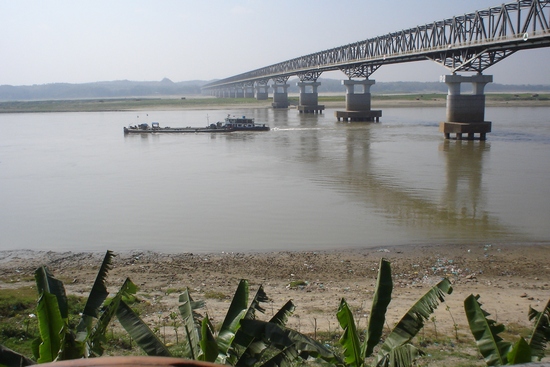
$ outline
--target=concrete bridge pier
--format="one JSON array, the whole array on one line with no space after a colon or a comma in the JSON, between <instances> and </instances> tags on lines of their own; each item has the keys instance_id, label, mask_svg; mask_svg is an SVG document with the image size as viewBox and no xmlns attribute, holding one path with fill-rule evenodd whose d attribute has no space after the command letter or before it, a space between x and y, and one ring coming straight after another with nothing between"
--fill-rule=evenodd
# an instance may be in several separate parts
<instances>
[{"instance_id":1,"label":"concrete bridge pier","mask_svg":"<svg viewBox=\"0 0 550 367\"><path fill-rule=\"evenodd\" d=\"M462 134L467 134L467 140L473 140L477 132L480 140L486 140L486 133L491 132L491 121L485 121L485 100L484 89L486 84L492 82L494 76L478 74L473 76L451 75L445 75L442 80L448 85L448 91L446 109L446 122L441 122L439 126L439 131L444 133L446 139L450 139L452 133L456 134L456 140L462 140ZM461 95L461 83L472 83L472 94Z\"/></svg>"},{"instance_id":2,"label":"concrete bridge pier","mask_svg":"<svg viewBox=\"0 0 550 367\"><path fill-rule=\"evenodd\" d=\"M273 100L272 107L275 108L288 108L289 104L288 99L288 94L287 90L290 85L285 82L286 83L276 83L272 84L273 92Z\"/></svg>"},{"instance_id":3,"label":"concrete bridge pier","mask_svg":"<svg viewBox=\"0 0 550 367\"><path fill-rule=\"evenodd\" d=\"M325 105L318 105L318 95L317 88L322 83L314 81L315 82L299 82L296 84L300 89L298 109L300 113L321 113L325 109Z\"/></svg>"},{"instance_id":4,"label":"concrete bridge pier","mask_svg":"<svg viewBox=\"0 0 550 367\"><path fill-rule=\"evenodd\" d=\"M243 97L246 98L253 98L254 96L254 91L252 87L250 86L244 86L243 89Z\"/></svg>"},{"instance_id":5,"label":"concrete bridge pier","mask_svg":"<svg viewBox=\"0 0 550 367\"><path fill-rule=\"evenodd\" d=\"M346 88L346 111L336 111L335 114L339 122L341 118L344 121L374 121L378 122L382 114L382 110L371 110L371 97L370 88L376 81L367 79L361 81L348 79L350 80L343 80L342 83Z\"/></svg>"},{"instance_id":6,"label":"concrete bridge pier","mask_svg":"<svg viewBox=\"0 0 550 367\"><path fill-rule=\"evenodd\" d=\"M258 100L267 100L268 98L268 91L269 85L267 84L262 84L256 83L254 87L255 97Z\"/></svg>"},{"instance_id":7,"label":"concrete bridge pier","mask_svg":"<svg viewBox=\"0 0 550 367\"><path fill-rule=\"evenodd\" d=\"M244 90L242 88L234 87L233 90L233 98L244 98Z\"/></svg>"}]
</instances>

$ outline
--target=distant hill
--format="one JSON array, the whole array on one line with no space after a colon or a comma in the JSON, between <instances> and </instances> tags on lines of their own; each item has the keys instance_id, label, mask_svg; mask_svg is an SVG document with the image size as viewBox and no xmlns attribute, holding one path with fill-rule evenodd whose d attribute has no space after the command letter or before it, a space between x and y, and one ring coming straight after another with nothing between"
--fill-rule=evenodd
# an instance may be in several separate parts
<instances>
[{"instance_id":1,"label":"distant hill","mask_svg":"<svg viewBox=\"0 0 550 367\"><path fill-rule=\"evenodd\" d=\"M8 101L11 100L35 100L58 99L82 99L105 98L142 97L147 97L198 94L202 93L200 87L208 82L204 81L188 81L175 83L166 78L161 81L140 82L124 80L119 81L99 82L78 84L60 83L45 84L41 85L21 86L0 85L0 100Z\"/></svg>"},{"instance_id":2,"label":"distant hill","mask_svg":"<svg viewBox=\"0 0 550 367\"><path fill-rule=\"evenodd\" d=\"M56 83L39 85L21 86L0 85L0 101L43 100L68 99L122 98L137 97L149 97L197 95L201 93L201 86L211 82L198 80L179 82L173 82L166 78L160 81L151 81L141 82L125 80L76 84L62 83ZM447 88L444 83L434 82L377 82L371 89L372 93L377 94L435 93L447 93ZM486 88L487 92L513 93L518 92L550 92L550 85L506 85L489 83ZM318 93L341 93L345 91L340 80L319 78L321 85L318 89ZM288 92L293 93L299 92L295 80L289 80L290 87Z\"/></svg>"}]
</instances>

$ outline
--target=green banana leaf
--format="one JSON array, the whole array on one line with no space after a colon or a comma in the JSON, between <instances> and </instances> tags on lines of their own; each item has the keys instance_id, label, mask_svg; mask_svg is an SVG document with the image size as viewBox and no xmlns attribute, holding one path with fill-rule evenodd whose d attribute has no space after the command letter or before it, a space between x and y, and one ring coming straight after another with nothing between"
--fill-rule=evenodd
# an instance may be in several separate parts
<instances>
[{"instance_id":1,"label":"green banana leaf","mask_svg":"<svg viewBox=\"0 0 550 367\"><path fill-rule=\"evenodd\" d=\"M483 310L478 300L479 296L469 295L464 301L464 306L470 329L473 335L479 350L485 361L488 366L501 365L507 364L507 355L512 348L511 343L504 341L498 334L505 330L504 325L500 324L496 324L494 320L488 319L489 313Z\"/></svg>"},{"instance_id":2,"label":"green banana leaf","mask_svg":"<svg viewBox=\"0 0 550 367\"><path fill-rule=\"evenodd\" d=\"M264 363L259 366L262 367L294 367L300 365L296 361L299 357L299 353L293 345L291 345L278 353L270 359Z\"/></svg>"},{"instance_id":3,"label":"green banana leaf","mask_svg":"<svg viewBox=\"0 0 550 367\"><path fill-rule=\"evenodd\" d=\"M341 326L344 331L339 341L343 348L344 360L348 366L361 367L364 365L364 356L361 351L361 345L352 313L343 297L337 312L337 318Z\"/></svg>"},{"instance_id":4,"label":"green banana leaf","mask_svg":"<svg viewBox=\"0 0 550 367\"><path fill-rule=\"evenodd\" d=\"M362 354L363 358L371 356L375 347L380 341L384 327L387 308L391 300L393 286L390 262L385 259L381 259L380 261L376 287L368 321L367 333L365 342L362 347Z\"/></svg>"},{"instance_id":5,"label":"green banana leaf","mask_svg":"<svg viewBox=\"0 0 550 367\"><path fill-rule=\"evenodd\" d=\"M517 364L530 363L531 361L531 356L532 352L530 347L523 337L520 338L512 347L510 351L507 355L507 360L508 364L513 365Z\"/></svg>"},{"instance_id":6,"label":"green banana leaf","mask_svg":"<svg viewBox=\"0 0 550 367\"><path fill-rule=\"evenodd\" d=\"M245 333L239 328L232 343L233 352L227 363L234 365L238 365L241 358L248 360L250 360L255 357L252 355L247 355L247 353L252 353L252 350L247 349L256 341L253 337ZM256 310L264 314L265 310L260 303L270 301L262 286L260 286L255 295L243 319L256 319ZM260 353L264 350L258 345L255 346L255 351ZM266 347L265 343L260 343Z\"/></svg>"},{"instance_id":7,"label":"green banana leaf","mask_svg":"<svg viewBox=\"0 0 550 367\"><path fill-rule=\"evenodd\" d=\"M83 314L96 318L98 318L100 308L107 297L109 293L106 286L106 280L108 273L112 268L112 260L116 255L111 251L107 251L105 255L101 266L96 277L95 281L83 311Z\"/></svg>"},{"instance_id":8,"label":"green banana leaf","mask_svg":"<svg viewBox=\"0 0 550 367\"><path fill-rule=\"evenodd\" d=\"M529 345L531 349L533 361L540 361L545 355L546 346L550 340L550 299L543 311L539 312L530 307L529 310L529 320L534 320L534 324L533 333L529 341Z\"/></svg>"},{"instance_id":9,"label":"green banana leaf","mask_svg":"<svg viewBox=\"0 0 550 367\"><path fill-rule=\"evenodd\" d=\"M37 358L39 363L48 362L56 360L74 359L83 357L85 353L85 345L77 341L68 327L68 304L65 289L63 283L52 275L47 267L44 266L39 268L35 271L35 279L40 296L38 304L37 315L39 321L40 335L41 342L38 347L38 354Z\"/></svg>"},{"instance_id":10,"label":"green banana leaf","mask_svg":"<svg viewBox=\"0 0 550 367\"><path fill-rule=\"evenodd\" d=\"M57 358L62 346L62 332L64 331L65 321L62 317L59 307L57 296L53 294L43 290L38 301L37 310L37 314L41 343L39 347L39 357L37 361L39 363L53 362Z\"/></svg>"},{"instance_id":11,"label":"green banana leaf","mask_svg":"<svg viewBox=\"0 0 550 367\"><path fill-rule=\"evenodd\" d=\"M68 318L68 305L67 298L65 290L63 283L59 280L53 277L48 268L43 266L36 270L34 274L38 293L41 294L44 292L47 292L56 296L58 300L58 305L61 316L64 320Z\"/></svg>"},{"instance_id":12,"label":"green banana leaf","mask_svg":"<svg viewBox=\"0 0 550 367\"><path fill-rule=\"evenodd\" d=\"M217 339L219 357L218 359L223 361L222 365L225 364L225 360L230 354L230 348L237 332L240 327L240 322L246 314L248 301L249 292L248 281L244 280L241 280L233 298L228 311L218 334ZM232 356L234 360L236 357Z\"/></svg>"},{"instance_id":13,"label":"green banana leaf","mask_svg":"<svg viewBox=\"0 0 550 367\"><path fill-rule=\"evenodd\" d=\"M253 299L250 305L244 318L249 319L255 319L256 317L256 311L263 313L265 313L265 309L261 306L261 303L264 303L269 301L267 294L266 294L262 285L261 284Z\"/></svg>"},{"instance_id":14,"label":"green banana leaf","mask_svg":"<svg viewBox=\"0 0 550 367\"><path fill-rule=\"evenodd\" d=\"M403 317L388 336L380 349L378 353L378 362L392 350L409 342L423 327L424 323L438 306L440 302L444 302L445 294L452 294L452 287L448 279L445 278L433 287L416 302Z\"/></svg>"},{"instance_id":15,"label":"green banana leaf","mask_svg":"<svg viewBox=\"0 0 550 367\"><path fill-rule=\"evenodd\" d=\"M202 354L199 356L199 360L210 362L216 362L221 364L225 364L218 362L219 356L220 355L217 342L213 332L213 327L207 314L202 321L202 325L201 330L202 337L200 342Z\"/></svg>"},{"instance_id":16,"label":"green banana leaf","mask_svg":"<svg viewBox=\"0 0 550 367\"><path fill-rule=\"evenodd\" d=\"M199 325L195 317L195 309L204 307L204 302L194 302L187 288L179 297L179 310L183 320L183 325L186 335L187 344L185 346L185 356L193 360L197 359L200 353L200 336L198 328Z\"/></svg>"},{"instance_id":17,"label":"green banana leaf","mask_svg":"<svg viewBox=\"0 0 550 367\"><path fill-rule=\"evenodd\" d=\"M424 355L424 353L414 346L410 344L405 344L393 349L387 354L377 363L376 367L406 367L413 366L414 362L419 356Z\"/></svg>"},{"instance_id":18,"label":"green banana leaf","mask_svg":"<svg viewBox=\"0 0 550 367\"><path fill-rule=\"evenodd\" d=\"M246 328L245 320L252 320L245 317L241 322L241 327L239 330L235 339L234 344L241 346L247 345L246 350L240 354L239 359L234 365L237 366L254 366L261 358L270 345L261 337L259 338L251 336L254 332L249 333L242 327ZM295 306L290 299L286 304L281 307L273 317L268 322L283 327L285 326L289 316L294 312ZM290 353L290 349L289 351L286 353Z\"/></svg>"},{"instance_id":19,"label":"green banana leaf","mask_svg":"<svg viewBox=\"0 0 550 367\"><path fill-rule=\"evenodd\" d=\"M304 360L309 360L310 358L323 360L335 366L345 366L344 361L338 356L328 347L309 337L292 329L285 329L287 337L294 343L296 349L300 351L300 357Z\"/></svg>"},{"instance_id":20,"label":"green banana leaf","mask_svg":"<svg viewBox=\"0 0 550 367\"><path fill-rule=\"evenodd\" d=\"M75 335L69 328L66 323L60 334L62 338L61 341L61 345L57 360L65 360L78 359L82 358L86 356L86 343L77 340Z\"/></svg>"},{"instance_id":21,"label":"green banana leaf","mask_svg":"<svg viewBox=\"0 0 550 367\"><path fill-rule=\"evenodd\" d=\"M104 349L102 345L106 340L106 333L108 326L115 315L120 302L123 298L127 298L131 295L137 293L137 287L128 277L114 297L105 301L105 305L101 314L98 320L90 332L87 339L87 344L89 349L88 353L88 357L97 357L103 355Z\"/></svg>"},{"instance_id":22,"label":"green banana leaf","mask_svg":"<svg viewBox=\"0 0 550 367\"><path fill-rule=\"evenodd\" d=\"M300 353L300 357L305 360L311 358L323 360L334 365L343 366L344 362L330 349L313 339L294 330L282 327L274 323L258 320L247 320L243 319L241 322L243 330L258 339L264 338L269 344L278 349L281 350L293 345Z\"/></svg>"},{"instance_id":23,"label":"green banana leaf","mask_svg":"<svg viewBox=\"0 0 550 367\"><path fill-rule=\"evenodd\" d=\"M126 303L121 300L116 310L116 315L121 324L124 328L136 342L145 352L149 356L171 356L169 352L164 345L158 338L156 335Z\"/></svg>"},{"instance_id":24,"label":"green banana leaf","mask_svg":"<svg viewBox=\"0 0 550 367\"><path fill-rule=\"evenodd\" d=\"M284 327L288 321L288 318L292 315L296 308L292 300L288 300L286 304L282 306L279 310L268 322L273 323L282 327Z\"/></svg>"},{"instance_id":25,"label":"green banana leaf","mask_svg":"<svg viewBox=\"0 0 550 367\"><path fill-rule=\"evenodd\" d=\"M113 298L105 302L105 309L93 330L89 341L94 354L101 355L103 349L101 345L105 338L105 332L110 321L115 314L123 327L136 342L148 355L163 356L170 356L169 352L156 336L131 308L124 302L124 299L132 299L137 290L137 286L128 278L127 278L120 290Z\"/></svg>"},{"instance_id":26,"label":"green banana leaf","mask_svg":"<svg viewBox=\"0 0 550 367\"><path fill-rule=\"evenodd\" d=\"M31 348L33 355L34 359L37 360L40 358L40 346L42 342L42 340L40 336L33 340L31 344Z\"/></svg>"},{"instance_id":27,"label":"green banana leaf","mask_svg":"<svg viewBox=\"0 0 550 367\"><path fill-rule=\"evenodd\" d=\"M83 311L81 319L76 329L77 333L77 341L84 341L89 337L92 326L93 320L98 318L101 306L109 294L107 290L106 284L107 273L111 270L112 258L115 256L112 251L107 251L97 275L91 291Z\"/></svg>"}]
</instances>

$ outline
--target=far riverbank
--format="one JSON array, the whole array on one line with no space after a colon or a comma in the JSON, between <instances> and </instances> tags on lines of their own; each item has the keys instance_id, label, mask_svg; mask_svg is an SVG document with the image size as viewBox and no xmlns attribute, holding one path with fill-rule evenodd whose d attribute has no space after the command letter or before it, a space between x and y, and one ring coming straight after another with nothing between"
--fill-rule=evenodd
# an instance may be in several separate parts
<instances>
[{"instance_id":1,"label":"far riverbank","mask_svg":"<svg viewBox=\"0 0 550 367\"><path fill-rule=\"evenodd\" d=\"M120 111L176 110L191 109L224 109L247 108L271 108L271 99L260 101L253 98L214 98L202 96L193 96L184 98L167 96L159 98L143 98L99 99L56 100L34 101L10 101L0 102L0 113L35 113L58 112L87 112ZM446 94L404 94L402 95L372 95L372 108L395 107L433 107L446 106ZM486 106L495 107L545 107L550 106L550 94L486 94ZM319 104L324 105L328 108L345 108L345 95L335 95L333 96L319 96ZM290 108L295 108L298 103L298 96L289 96Z\"/></svg>"}]
</instances>

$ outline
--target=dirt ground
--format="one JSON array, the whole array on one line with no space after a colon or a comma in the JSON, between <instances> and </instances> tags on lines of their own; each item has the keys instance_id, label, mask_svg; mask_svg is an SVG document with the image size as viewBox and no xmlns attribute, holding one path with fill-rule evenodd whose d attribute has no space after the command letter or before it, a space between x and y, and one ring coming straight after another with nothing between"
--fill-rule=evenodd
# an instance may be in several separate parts
<instances>
[{"instance_id":1,"label":"dirt ground","mask_svg":"<svg viewBox=\"0 0 550 367\"><path fill-rule=\"evenodd\" d=\"M386 258L391 262L394 288L387 314L387 325L391 328L419 298L443 277L448 277L453 284L453 293L446 298L446 305L440 305L434 315L436 322L428 322L425 328L434 329L441 335L454 336L453 324L457 323L463 336L469 335L462 302L470 294L479 294L483 307L498 322L518 328L529 326L528 314L529 306L541 311L550 297L550 244L493 245L420 245L340 251L258 253L168 254L149 252L119 253L115 258L108 279L108 290L114 294L128 276L140 288L138 295L148 310L142 316L151 327L177 309L179 293L188 286L195 300L202 299L206 300L206 311L216 324L221 322L228 309L230 300L241 279L249 279L251 298L261 283L272 302L267 304L265 317L269 318L287 301L292 299L297 308L288 325L299 331L312 334L339 330L336 313L341 298L345 298L355 312L356 322L364 327L370 310L380 258ZM15 251L0 251L0 293L2 289L34 285L33 272L39 266L46 265L56 277L64 282L68 293L88 296L104 254L94 253Z\"/></svg>"}]
</instances>

